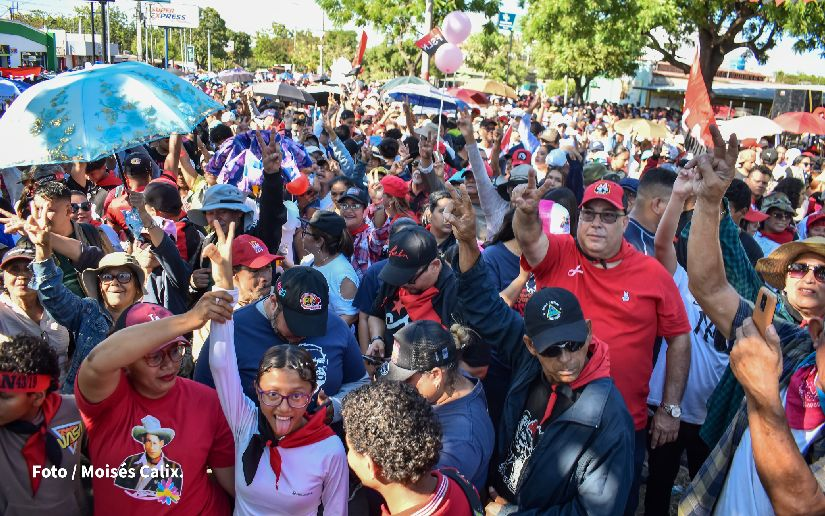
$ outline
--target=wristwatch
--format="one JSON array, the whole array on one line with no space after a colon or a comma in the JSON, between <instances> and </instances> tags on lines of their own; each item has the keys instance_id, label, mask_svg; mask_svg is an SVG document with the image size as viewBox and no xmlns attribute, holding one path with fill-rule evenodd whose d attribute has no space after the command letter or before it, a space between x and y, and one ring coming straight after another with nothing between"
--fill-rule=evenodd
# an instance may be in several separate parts
<instances>
[{"instance_id":1,"label":"wristwatch","mask_svg":"<svg viewBox=\"0 0 825 516\"><path fill-rule=\"evenodd\" d=\"M681 407L677 404L665 404L663 403L659 406L662 407L666 413L672 417L677 418L677 419L681 417Z\"/></svg>"}]
</instances>

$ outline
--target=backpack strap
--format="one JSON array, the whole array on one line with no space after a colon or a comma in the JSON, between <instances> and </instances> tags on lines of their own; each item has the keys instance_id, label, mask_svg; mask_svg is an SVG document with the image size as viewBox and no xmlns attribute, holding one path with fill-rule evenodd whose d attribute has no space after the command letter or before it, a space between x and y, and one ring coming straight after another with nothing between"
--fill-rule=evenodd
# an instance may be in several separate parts
<instances>
[{"instance_id":1,"label":"backpack strap","mask_svg":"<svg viewBox=\"0 0 825 516\"><path fill-rule=\"evenodd\" d=\"M447 478L454 481L462 490L467 499L474 516L484 516L485 512L484 506L476 489L456 468L441 468L438 471Z\"/></svg>"}]
</instances>

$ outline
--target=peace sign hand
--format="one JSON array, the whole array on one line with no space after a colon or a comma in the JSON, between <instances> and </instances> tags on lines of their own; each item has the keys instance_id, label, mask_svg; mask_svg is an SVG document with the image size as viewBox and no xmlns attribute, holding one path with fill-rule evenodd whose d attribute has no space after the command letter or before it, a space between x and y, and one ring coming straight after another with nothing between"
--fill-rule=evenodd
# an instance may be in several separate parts
<instances>
[{"instance_id":1,"label":"peace sign hand","mask_svg":"<svg viewBox=\"0 0 825 516\"><path fill-rule=\"evenodd\" d=\"M539 188L536 187L536 171L531 168L528 173L528 180L527 187L522 191L514 191L511 198L517 210L527 217L533 217L537 216L539 204L542 198L551 188L550 182L546 182Z\"/></svg>"},{"instance_id":2,"label":"peace sign hand","mask_svg":"<svg viewBox=\"0 0 825 516\"><path fill-rule=\"evenodd\" d=\"M274 174L280 172L282 158L280 146L274 131L270 131L270 140L268 144L265 143L261 135L260 131L256 131L255 136L261 152L264 174Z\"/></svg>"},{"instance_id":3,"label":"peace sign hand","mask_svg":"<svg viewBox=\"0 0 825 516\"><path fill-rule=\"evenodd\" d=\"M231 222L229 226L227 235L224 233L218 221L213 221L213 225L217 239L215 243L210 244L203 249L202 255L210 260L212 267L212 277L218 287L230 290L233 288L232 257L232 244L235 234L235 223Z\"/></svg>"},{"instance_id":4,"label":"peace sign hand","mask_svg":"<svg viewBox=\"0 0 825 516\"><path fill-rule=\"evenodd\" d=\"M452 199L452 203L448 204L443 213L444 220L451 224L453 233L457 240L463 242L472 242L475 246L476 238L476 219L474 210L469 196L466 190L466 186L462 184L459 191L451 184L447 183L447 189Z\"/></svg>"},{"instance_id":5,"label":"peace sign hand","mask_svg":"<svg viewBox=\"0 0 825 516\"><path fill-rule=\"evenodd\" d=\"M51 253L51 222L47 216L47 210L43 206L38 206L31 200L30 205L31 214L25 222L25 232L28 236L29 240L36 246L36 261L42 261L50 257Z\"/></svg>"}]
</instances>

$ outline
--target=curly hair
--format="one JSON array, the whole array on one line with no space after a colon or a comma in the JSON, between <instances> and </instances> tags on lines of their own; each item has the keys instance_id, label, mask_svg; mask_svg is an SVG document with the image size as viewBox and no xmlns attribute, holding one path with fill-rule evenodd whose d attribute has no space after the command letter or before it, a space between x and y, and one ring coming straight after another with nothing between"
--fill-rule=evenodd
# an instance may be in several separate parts
<instances>
[{"instance_id":1,"label":"curly hair","mask_svg":"<svg viewBox=\"0 0 825 516\"><path fill-rule=\"evenodd\" d=\"M21 335L4 342L0 342L0 371L30 374L43 374L51 376L51 382L47 392L56 391L59 387L59 381L60 371L58 357L56 353L45 340L33 336Z\"/></svg>"},{"instance_id":2,"label":"curly hair","mask_svg":"<svg viewBox=\"0 0 825 516\"><path fill-rule=\"evenodd\" d=\"M391 381L380 381L360 387L346 396L343 403L343 421L348 440L352 449L361 454L369 456L381 469L381 475L387 481L407 485L417 482L422 476L428 474L436 465L442 448L441 437L441 427L430 404L411 386L404 383Z\"/></svg>"},{"instance_id":3,"label":"curly hair","mask_svg":"<svg viewBox=\"0 0 825 516\"><path fill-rule=\"evenodd\" d=\"M259 385L261 377L266 373L272 370L279 369L290 369L296 371L301 379L311 384L313 391L317 386L317 376L315 363L311 354L304 349L294 345L286 344L270 347L264 354L260 362L255 382L256 387Z\"/></svg>"},{"instance_id":4,"label":"curly hair","mask_svg":"<svg viewBox=\"0 0 825 516\"><path fill-rule=\"evenodd\" d=\"M70 201L71 197L71 190L63 183L56 181L50 181L36 187L35 191L35 195L51 201L52 200L61 200Z\"/></svg>"}]
</instances>

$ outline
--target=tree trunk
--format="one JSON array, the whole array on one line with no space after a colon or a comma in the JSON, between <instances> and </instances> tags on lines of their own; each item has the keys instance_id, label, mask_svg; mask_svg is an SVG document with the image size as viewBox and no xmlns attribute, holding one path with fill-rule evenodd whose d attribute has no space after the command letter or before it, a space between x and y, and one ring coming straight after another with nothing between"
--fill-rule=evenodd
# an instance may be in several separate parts
<instances>
[{"instance_id":1,"label":"tree trunk","mask_svg":"<svg viewBox=\"0 0 825 516\"><path fill-rule=\"evenodd\" d=\"M712 85L714 77L716 73L722 65L725 56L720 46L712 46L713 34L706 30L699 30L700 53L699 54L700 68L703 75L704 82L708 92L712 96Z\"/></svg>"}]
</instances>

